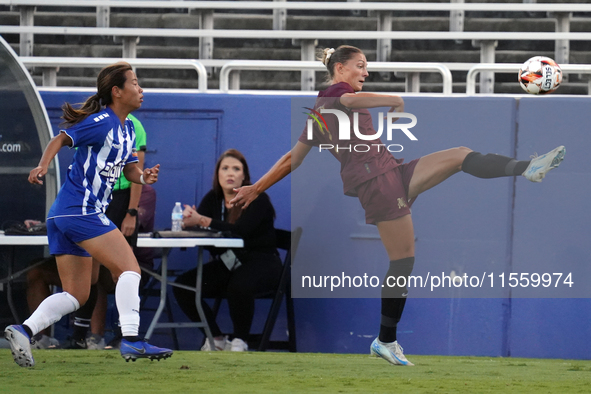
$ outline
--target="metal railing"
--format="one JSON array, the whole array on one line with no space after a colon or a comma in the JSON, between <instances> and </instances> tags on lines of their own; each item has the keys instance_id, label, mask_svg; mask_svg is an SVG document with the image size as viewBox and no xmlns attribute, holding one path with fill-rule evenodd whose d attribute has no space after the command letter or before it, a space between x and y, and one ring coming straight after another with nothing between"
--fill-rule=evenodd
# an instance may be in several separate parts
<instances>
[{"instance_id":1,"label":"metal railing","mask_svg":"<svg viewBox=\"0 0 591 394\"><path fill-rule=\"evenodd\" d=\"M204 66L200 61L188 59L160 59L138 58L87 58L65 57L19 57L19 60L25 65L29 67L39 67L44 69L43 86L55 86L55 75L58 67L66 67L99 68L121 61L127 62L132 66L140 68L163 69L194 69L198 75L198 88L200 92L207 92L207 72Z\"/></svg>"},{"instance_id":2,"label":"metal railing","mask_svg":"<svg viewBox=\"0 0 591 394\"><path fill-rule=\"evenodd\" d=\"M286 71L301 71L305 70L322 71L326 71L326 67L320 62L282 61L260 61L239 60L227 62L222 68L220 72L220 91L226 93L230 91L230 72L240 70L263 70ZM426 63L370 62L368 65L368 71L395 72L417 73L426 72L437 72L442 75L443 83L443 94L450 95L452 92L452 74L448 67L439 63ZM239 89L239 82L235 82L234 89Z\"/></svg>"},{"instance_id":3,"label":"metal railing","mask_svg":"<svg viewBox=\"0 0 591 394\"><path fill-rule=\"evenodd\" d=\"M476 95L476 76L483 71L487 71L503 73L515 73L517 75L522 64L516 63L490 63L488 64L484 63L473 66L468 72L466 82L466 94L471 95ZM559 66L564 74L572 73L587 74L591 74L591 65L587 64L565 64ZM591 94L591 86L589 86L588 94ZM517 77L516 82L517 84Z\"/></svg>"},{"instance_id":4,"label":"metal railing","mask_svg":"<svg viewBox=\"0 0 591 394\"><path fill-rule=\"evenodd\" d=\"M142 36L157 37L235 38L248 39L297 39L307 43L312 46L317 39L324 39L341 40L343 36L343 31L277 30L235 30L193 29L124 28L63 27L47 26L14 26L0 25L0 34L24 34L75 35L106 36L118 36L123 37L124 42L135 43L135 39ZM487 53L494 51L495 41L500 40L523 40L538 41L542 40L567 41L591 41L591 32L550 32L528 33L522 32L518 34L511 32L458 32L408 31L348 31L347 35L359 40L391 40L395 39L432 40L473 40L481 42ZM488 76L483 84L483 91L492 92L494 83L494 76ZM308 91L313 84L313 77L308 76L305 80L310 80L311 84L304 89ZM133 58L124 49L124 57ZM491 56L486 57L487 61Z\"/></svg>"},{"instance_id":5,"label":"metal railing","mask_svg":"<svg viewBox=\"0 0 591 394\"><path fill-rule=\"evenodd\" d=\"M512 12L591 12L591 4L567 3L447 3L411 2L351 2L347 1L321 2L287 1L283 2L263 1L197 1L193 0L181 1L147 1L113 0L0 0L0 5L17 6L95 7L130 8L196 9L202 9L225 10L229 9L244 10L275 10L279 9L292 10L341 10L398 11L410 11L414 10L433 11L452 11L461 10L465 11Z\"/></svg>"},{"instance_id":6,"label":"metal railing","mask_svg":"<svg viewBox=\"0 0 591 394\"><path fill-rule=\"evenodd\" d=\"M239 79L234 77L232 85L232 71L250 70L301 71L305 70L326 71L326 67L319 62L283 61L218 60L202 61L185 59L109 58L43 57L20 57L19 60L28 67L37 67L42 69L42 86L56 86L56 75L60 67L77 68L97 68L112 64L118 61L125 61L138 68L162 69L194 69L198 72L199 84L199 92L207 92L207 76L206 67L221 67L220 76L220 91L226 93L233 89L239 89ZM389 72L407 72L407 80L411 79L420 73L429 72L436 72L441 74L443 83L443 94L448 95L452 93L452 75L450 69L447 65L436 63L378 63L372 62L368 64L368 71ZM415 81L415 85L406 85L413 87L409 91L419 92L419 86Z\"/></svg>"},{"instance_id":7,"label":"metal railing","mask_svg":"<svg viewBox=\"0 0 591 394\"><path fill-rule=\"evenodd\" d=\"M504 40L538 41L553 40L591 41L591 32L518 32L464 32L432 31L349 31L311 30L259 30L217 29L126 28L69 27L55 26L30 26L0 25L0 34L19 34L26 33L48 35L110 36L131 37L174 37L197 38L207 37L216 38L265 39L286 39L315 40L320 39L343 40L343 33L355 40L375 40L379 39L402 40L475 40L489 41Z\"/></svg>"}]
</instances>

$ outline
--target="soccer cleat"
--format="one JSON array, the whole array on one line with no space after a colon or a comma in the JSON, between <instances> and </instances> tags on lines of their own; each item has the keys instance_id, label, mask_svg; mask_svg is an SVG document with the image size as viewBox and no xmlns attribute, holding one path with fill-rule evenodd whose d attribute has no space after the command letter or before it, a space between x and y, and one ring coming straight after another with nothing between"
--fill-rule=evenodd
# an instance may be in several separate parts
<instances>
[{"instance_id":1,"label":"soccer cleat","mask_svg":"<svg viewBox=\"0 0 591 394\"><path fill-rule=\"evenodd\" d=\"M14 361L21 367L33 367L35 364L31 349L30 340L29 336L21 325L10 325L5 330L4 337L10 344Z\"/></svg>"},{"instance_id":2,"label":"soccer cleat","mask_svg":"<svg viewBox=\"0 0 591 394\"><path fill-rule=\"evenodd\" d=\"M60 347L59 341L55 338L42 334L37 334L32 338L31 343L32 347L36 349L56 349Z\"/></svg>"},{"instance_id":3,"label":"soccer cleat","mask_svg":"<svg viewBox=\"0 0 591 394\"><path fill-rule=\"evenodd\" d=\"M121 341L120 348L121 356L128 362L129 360L134 361L139 358L147 358L151 360L158 360L167 358L172 356L173 351L169 349L156 347L144 341L130 342L123 338Z\"/></svg>"},{"instance_id":4,"label":"soccer cleat","mask_svg":"<svg viewBox=\"0 0 591 394\"><path fill-rule=\"evenodd\" d=\"M407 360L403 353L403 348L399 345L397 341L390 343L385 343L380 341L377 337L372 343L370 349L371 354L382 358L394 365L414 366L414 364Z\"/></svg>"},{"instance_id":5,"label":"soccer cleat","mask_svg":"<svg viewBox=\"0 0 591 394\"><path fill-rule=\"evenodd\" d=\"M526 170L522 175L527 179L533 182L541 182L547 172L559 166L564 158L565 152L565 146L560 146L541 156L534 156Z\"/></svg>"},{"instance_id":6,"label":"soccer cleat","mask_svg":"<svg viewBox=\"0 0 591 394\"><path fill-rule=\"evenodd\" d=\"M231 342L231 351L235 351L233 352L240 351L248 351L248 346L246 343L246 342L239 338L234 338Z\"/></svg>"},{"instance_id":7,"label":"soccer cleat","mask_svg":"<svg viewBox=\"0 0 591 394\"><path fill-rule=\"evenodd\" d=\"M231 346L231 344L227 336L224 336L223 339L214 339L215 350L217 351L230 350ZM210 344L210 341L206 338L205 344L201 347L201 351L212 351Z\"/></svg>"},{"instance_id":8,"label":"soccer cleat","mask_svg":"<svg viewBox=\"0 0 591 394\"><path fill-rule=\"evenodd\" d=\"M86 348L89 350L104 350L106 345L103 337L97 334L92 334L86 338Z\"/></svg>"}]
</instances>

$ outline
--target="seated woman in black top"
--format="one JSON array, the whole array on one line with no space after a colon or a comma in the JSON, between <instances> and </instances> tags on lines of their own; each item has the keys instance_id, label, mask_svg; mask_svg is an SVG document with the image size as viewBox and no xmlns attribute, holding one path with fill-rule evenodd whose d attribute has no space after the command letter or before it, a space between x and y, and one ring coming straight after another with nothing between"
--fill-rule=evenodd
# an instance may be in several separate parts
<instances>
[{"instance_id":1,"label":"seated woman in black top","mask_svg":"<svg viewBox=\"0 0 591 394\"><path fill-rule=\"evenodd\" d=\"M254 315L255 297L257 293L275 289L279 282L282 266L276 247L275 230L273 225L275 212L268 196L264 192L246 209L231 206L227 203L236 195L234 188L251 184L247 162L242 154L233 148L222 154L217 162L213 182L213 189L205 195L198 208L185 205L183 224L185 228L195 226L210 227L217 230L228 231L244 239L244 248L231 250L223 249L212 249L212 261L203 266L202 298L227 297L230 315L234 328L233 339L230 343L222 334L208 305L203 301L204 310L213 336L217 350L245 351L249 349L246 343ZM194 292L174 287L174 294L180 307L191 320L199 321ZM196 268L179 276L175 282L191 286L196 286ZM208 340L201 350L211 350Z\"/></svg>"}]
</instances>

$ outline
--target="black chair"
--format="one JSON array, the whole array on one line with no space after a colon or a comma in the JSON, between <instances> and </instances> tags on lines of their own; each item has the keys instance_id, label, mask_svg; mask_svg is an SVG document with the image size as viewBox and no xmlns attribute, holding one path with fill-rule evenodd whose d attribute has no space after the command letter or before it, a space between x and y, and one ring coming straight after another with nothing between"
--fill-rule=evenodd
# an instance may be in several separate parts
<instances>
[{"instance_id":1,"label":"black chair","mask_svg":"<svg viewBox=\"0 0 591 394\"><path fill-rule=\"evenodd\" d=\"M276 229L277 248L286 250L286 256L283 263L283 268L278 287L275 291L262 293L256 295L255 299L273 299L266 321L263 332L259 334L250 334L248 339L249 347L262 351L269 349L288 350L291 352L296 352L296 338L295 319L293 301L291 295L291 268L303 229L299 227L292 232L280 229ZM287 317L288 339L283 341L271 341L270 339L284 297L285 296ZM214 316L217 316L223 298L217 298L212 309Z\"/></svg>"}]
</instances>

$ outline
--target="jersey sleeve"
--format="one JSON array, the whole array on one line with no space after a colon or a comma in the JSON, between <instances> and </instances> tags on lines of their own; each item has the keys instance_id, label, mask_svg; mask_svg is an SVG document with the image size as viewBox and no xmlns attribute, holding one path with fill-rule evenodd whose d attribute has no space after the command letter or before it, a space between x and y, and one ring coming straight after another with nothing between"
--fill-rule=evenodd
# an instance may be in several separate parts
<instances>
[{"instance_id":1,"label":"jersey sleeve","mask_svg":"<svg viewBox=\"0 0 591 394\"><path fill-rule=\"evenodd\" d=\"M69 136L73 142L71 148L93 145L103 142L111 128L111 123L109 120L109 115L105 113L99 114L95 114L95 116L91 115L79 123L67 129L59 130Z\"/></svg>"},{"instance_id":2,"label":"jersey sleeve","mask_svg":"<svg viewBox=\"0 0 591 394\"><path fill-rule=\"evenodd\" d=\"M347 83L338 83L340 84L333 85L329 92L328 88L327 90L327 94L325 94L326 97L330 97L339 98L343 95L349 93L355 93L354 89Z\"/></svg>"}]
</instances>

